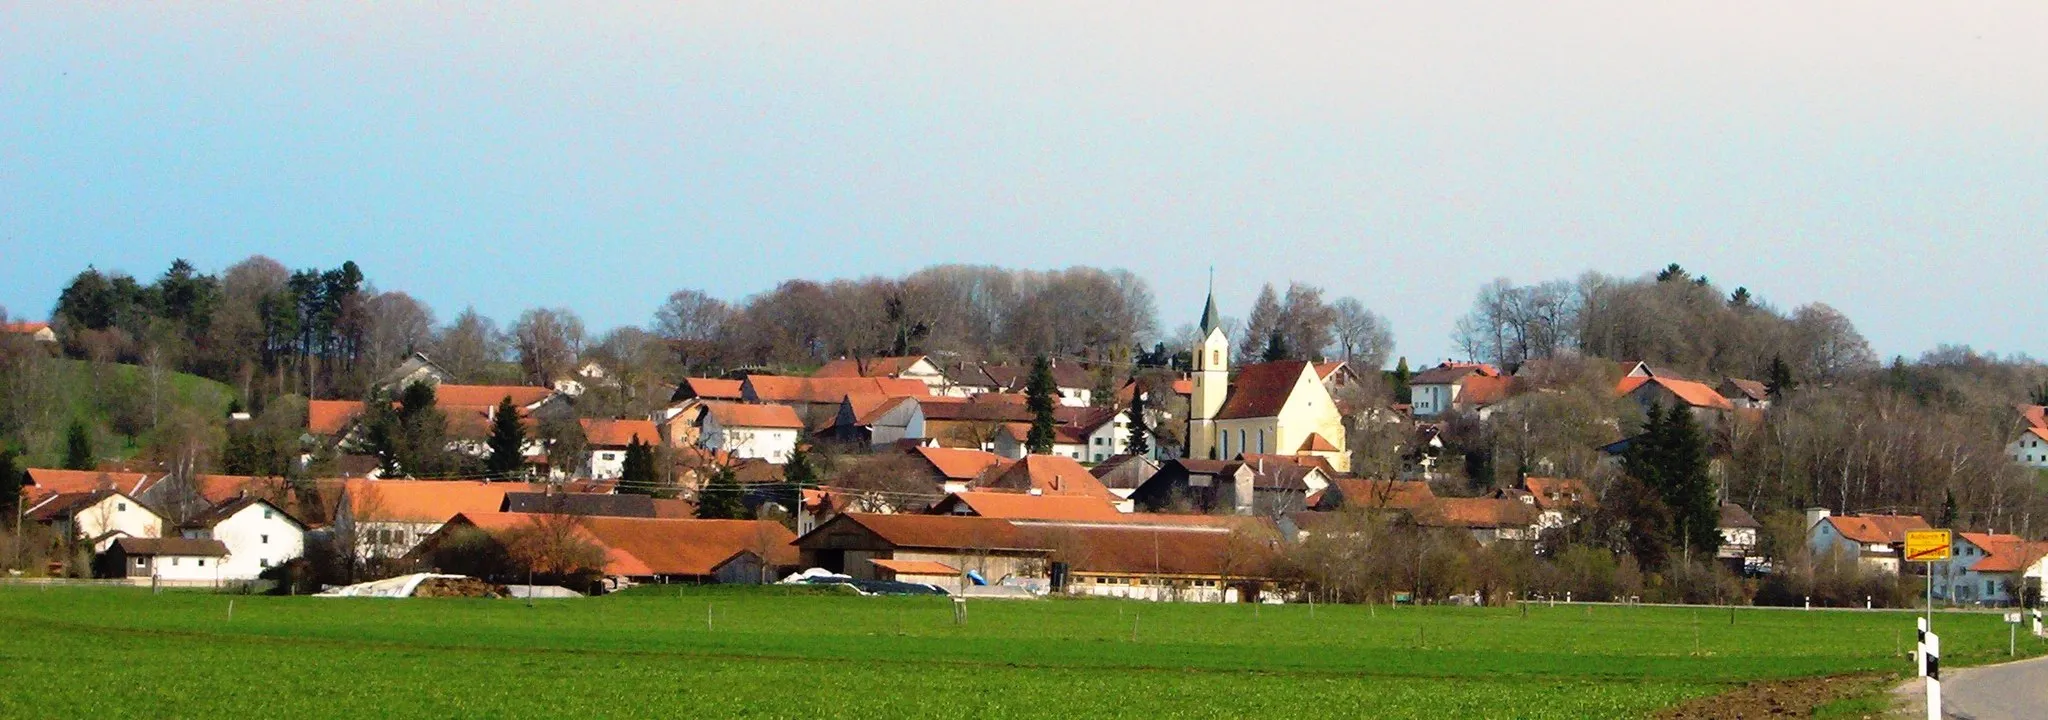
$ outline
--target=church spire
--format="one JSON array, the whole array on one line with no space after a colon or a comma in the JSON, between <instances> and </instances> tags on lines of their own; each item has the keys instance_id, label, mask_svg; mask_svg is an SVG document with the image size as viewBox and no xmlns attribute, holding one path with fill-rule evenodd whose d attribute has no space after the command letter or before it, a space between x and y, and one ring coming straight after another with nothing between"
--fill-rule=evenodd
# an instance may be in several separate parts
<instances>
[{"instance_id":1,"label":"church spire","mask_svg":"<svg viewBox=\"0 0 2048 720\"><path fill-rule=\"evenodd\" d=\"M1216 305L1213 294L1214 276L1213 265L1209 270L1208 294L1205 309L1201 317L1200 328L1205 335L1221 326L1221 317Z\"/></svg>"}]
</instances>

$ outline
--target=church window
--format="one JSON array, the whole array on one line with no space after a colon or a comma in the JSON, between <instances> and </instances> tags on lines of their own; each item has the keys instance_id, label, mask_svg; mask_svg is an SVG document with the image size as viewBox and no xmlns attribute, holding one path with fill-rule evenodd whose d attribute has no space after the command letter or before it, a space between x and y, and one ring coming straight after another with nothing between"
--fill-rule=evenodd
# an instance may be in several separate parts
<instances>
[{"instance_id":1,"label":"church window","mask_svg":"<svg viewBox=\"0 0 2048 720\"><path fill-rule=\"evenodd\" d=\"M1220 355L1220 350L1212 350L1210 354L1210 361L1209 365L1213 367L1221 364Z\"/></svg>"},{"instance_id":2,"label":"church window","mask_svg":"<svg viewBox=\"0 0 2048 720\"><path fill-rule=\"evenodd\" d=\"M1246 451L1246 448L1248 448L1246 431L1240 430L1238 434L1238 451L1240 454Z\"/></svg>"},{"instance_id":3,"label":"church window","mask_svg":"<svg viewBox=\"0 0 2048 720\"><path fill-rule=\"evenodd\" d=\"M1267 451L1266 442L1266 432L1262 428L1257 435L1258 441L1258 452L1262 454Z\"/></svg>"}]
</instances>

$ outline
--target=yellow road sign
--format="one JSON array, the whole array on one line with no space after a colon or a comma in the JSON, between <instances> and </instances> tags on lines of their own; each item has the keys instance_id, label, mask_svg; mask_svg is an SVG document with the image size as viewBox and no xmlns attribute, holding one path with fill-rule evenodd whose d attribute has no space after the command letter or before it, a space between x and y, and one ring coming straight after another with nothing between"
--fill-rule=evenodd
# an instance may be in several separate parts
<instances>
[{"instance_id":1,"label":"yellow road sign","mask_svg":"<svg viewBox=\"0 0 2048 720\"><path fill-rule=\"evenodd\" d=\"M1905 546L1905 560L1927 562L1946 560L1950 558L1952 542L1952 534L1949 529L1907 531Z\"/></svg>"}]
</instances>

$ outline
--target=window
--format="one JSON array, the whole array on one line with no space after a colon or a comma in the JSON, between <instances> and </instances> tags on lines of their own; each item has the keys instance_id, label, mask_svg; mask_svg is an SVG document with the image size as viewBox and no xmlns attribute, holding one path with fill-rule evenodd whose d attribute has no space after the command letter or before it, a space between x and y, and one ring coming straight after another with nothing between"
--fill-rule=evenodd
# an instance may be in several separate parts
<instances>
[{"instance_id":1,"label":"window","mask_svg":"<svg viewBox=\"0 0 2048 720\"><path fill-rule=\"evenodd\" d=\"M204 558L196 559L197 566L204 567L206 562Z\"/></svg>"},{"instance_id":2,"label":"window","mask_svg":"<svg viewBox=\"0 0 2048 720\"><path fill-rule=\"evenodd\" d=\"M268 540L269 536L267 534L259 535L260 539L260 544L268 544Z\"/></svg>"},{"instance_id":3,"label":"window","mask_svg":"<svg viewBox=\"0 0 2048 720\"><path fill-rule=\"evenodd\" d=\"M1985 583L1985 587L1984 594L1987 596L1996 595L1995 581L1987 580Z\"/></svg>"},{"instance_id":4,"label":"window","mask_svg":"<svg viewBox=\"0 0 2048 720\"><path fill-rule=\"evenodd\" d=\"M171 564L173 567L180 565L179 558L173 557L171 560Z\"/></svg>"},{"instance_id":5,"label":"window","mask_svg":"<svg viewBox=\"0 0 2048 720\"><path fill-rule=\"evenodd\" d=\"M1248 446L1246 440L1247 436L1246 431L1240 430L1238 434L1238 450L1240 454L1244 452Z\"/></svg>"},{"instance_id":6,"label":"window","mask_svg":"<svg viewBox=\"0 0 2048 720\"><path fill-rule=\"evenodd\" d=\"M263 568L270 568L270 562L267 558L259 559L259 566Z\"/></svg>"},{"instance_id":7,"label":"window","mask_svg":"<svg viewBox=\"0 0 2048 720\"><path fill-rule=\"evenodd\" d=\"M127 504L124 502L117 502L117 512L125 512L127 509Z\"/></svg>"},{"instance_id":8,"label":"window","mask_svg":"<svg viewBox=\"0 0 2048 720\"><path fill-rule=\"evenodd\" d=\"M1267 449L1266 444L1266 432L1262 428L1257 435L1258 441L1258 453L1265 453Z\"/></svg>"},{"instance_id":9,"label":"window","mask_svg":"<svg viewBox=\"0 0 2048 720\"><path fill-rule=\"evenodd\" d=\"M269 520L273 518L273 512L269 509L265 509L263 512L263 519Z\"/></svg>"},{"instance_id":10,"label":"window","mask_svg":"<svg viewBox=\"0 0 2048 720\"><path fill-rule=\"evenodd\" d=\"M144 568L146 565L146 559L138 556L135 560L135 567L140 568Z\"/></svg>"},{"instance_id":11,"label":"window","mask_svg":"<svg viewBox=\"0 0 2048 720\"><path fill-rule=\"evenodd\" d=\"M1221 365L1220 354L1220 350L1212 350L1210 355L1211 357L1210 362L1210 366Z\"/></svg>"}]
</instances>

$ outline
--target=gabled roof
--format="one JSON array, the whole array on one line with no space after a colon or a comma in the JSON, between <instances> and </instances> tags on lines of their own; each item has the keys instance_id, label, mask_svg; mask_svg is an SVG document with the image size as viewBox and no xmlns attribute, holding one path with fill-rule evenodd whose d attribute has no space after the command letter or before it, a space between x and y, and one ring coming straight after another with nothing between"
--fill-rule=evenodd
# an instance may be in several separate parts
<instances>
[{"instance_id":1,"label":"gabled roof","mask_svg":"<svg viewBox=\"0 0 2048 720\"><path fill-rule=\"evenodd\" d=\"M751 395L747 399L767 403L839 403L849 394L877 394L889 396L925 397L930 395L929 388L925 383L915 380L883 378L821 378L761 375L748 375L741 386Z\"/></svg>"},{"instance_id":2,"label":"gabled roof","mask_svg":"<svg viewBox=\"0 0 2048 720\"><path fill-rule=\"evenodd\" d=\"M1752 401L1762 401L1768 399L1770 393L1765 383L1753 380L1730 377L1726 379L1718 389L1723 396L1731 399L1740 398Z\"/></svg>"},{"instance_id":3,"label":"gabled roof","mask_svg":"<svg viewBox=\"0 0 2048 720\"><path fill-rule=\"evenodd\" d=\"M307 432L314 435L331 436L340 434L366 410L362 401L330 400L310 400L308 404Z\"/></svg>"},{"instance_id":4,"label":"gabled roof","mask_svg":"<svg viewBox=\"0 0 2048 720\"><path fill-rule=\"evenodd\" d=\"M584 516L574 518L575 535L604 549L607 561L603 572L608 575L634 577L675 575L698 576L711 575L741 554L767 555L770 566L787 566L797 564L797 552L790 544L795 536L778 522L758 520L713 520ZM469 524L498 536L537 524L541 514L479 512L459 514L452 522Z\"/></svg>"},{"instance_id":5,"label":"gabled roof","mask_svg":"<svg viewBox=\"0 0 2048 720\"><path fill-rule=\"evenodd\" d=\"M1994 547L1986 547L1987 555L1969 569L1979 573L2013 573L2025 571L2048 555L2048 542L2031 542L2015 536L1995 536L2001 538L1994 542Z\"/></svg>"},{"instance_id":6,"label":"gabled roof","mask_svg":"<svg viewBox=\"0 0 2048 720\"><path fill-rule=\"evenodd\" d=\"M911 452L924 459L939 475L948 480L971 481L990 468L1003 463L1005 459L992 453L980 450L928 447L918 447Z\"/></svg>"},{"instance_id":7,"label":"gabled roof","mask_svg":"<svg viewBox=\"0 0 2048 720\"><path fill-rule=\"evenodd\" d=\"M143 473L70 470L39 468L28 468L26 472L31 486L46 493L82 493L104 488L109 488L131 495L139 493L150 485L153 479Z\"/></svg>"},{"instance_id":8,"label":"gabled roof","mask_svg":"<svg viewBox=\"0 0 2048 720\"><path fill-rule=\"evenodd\" d=\"M1508 397L1513 384L1513 378L1505 376L1474 375L1464 379L1459 393L1454 402L1458 405L1470 407L1481 407L1498 403Z\"/></svg>"},{"instance_id":9,"label":"gabled roof","mask_svg":"<svg viewBox=\"0 0 2048 720\"><path fill-rule=\"evenodd\" d=\"M1009 520L982 517L854 513L843 513L812 531L806 538L828 532L842 524L854 524L866 529L884 542L896 548L931 548L948 549L969 548L987 550L1038 550Z\"/></svg>"},{"instance_id":10,"label":"gabled roof","mask_svg":"<svg viewBox=\"0 0 2048 720\"><path fill-rule=\"evenodd\" d=\"M110 497L122 497L144 510L154 514L155 511L125 494L109 489L99 489L91 491L59 493L45 496L41 501L24 508L25 516L29 521L43 523L69 518L78 513L94 506Z\"/></svg>"},{"instance_id":11,"label":"gabled roof","mask_svg":"<svg viewBox=\"0 0 2048 720\"><path fill-rule=\"evenodd\" d=\"M1400 509L1413 510L1427 505L1437 500L1432 490L1426 482L1339 477L1331 479L1331 487L1337 491L1336 496L1329 496L1326 488L1323 505L1328 506L1376 509Z\"/></svg>"},{"instance_id":12,"label":"gabled roof","mask_svg":"<svg viewBox=\"0 0 2048 720\"><path fill-rule=\"evenodd\" d=\"M651 496L632 494L609 494L578 492L511 492L505 494L501 510L508 513L555 513L584 516L637 517L648 518L657 517L656 504Z\"/></svg>"},{"instance_id":13,"label":"gabled roof","mask_svg":"<svg viewBox=\"0 0 2048 720\"><path fill-rule=\"evenodd\" d=\"M1537 508L1545 510L1559 510L1576 506L1594 504L1595 497L1584 481L1577 479L1530 476L1523 479L1522 486L1532 495Z\"/></svg>"},{"instance_id":14,"label":"gabled roof","mask_svg":"<svg viewBox=\"0 0 2048 720\"><path fill-rule=\"evenodd\" d=\"M1320 434L1311 432L1297 452L1301 453L1332 452L1339 452L1338 448Z\"/></svg>"},{"instance_id":15,"label":"gabled roof","mask_svg":"<svg viewBox=\"0 0 2048 720\"><path fill-rule=\"evenodd\" d=\"M1617 394L1626 395L1634 393L1648 385L1655 385L1663 388L1691 407L1724 410L1732 409L1732 404L1718 392L1702 383L1659 376L1625 377L1617 385Z\"/></svg>"},{"instance_id":16,"label":"gabled roof","mask_svg":"<svg viewBox=\"0 0 2048 720\"><path fill-rule=\"evenodd\" d=\"M46 322L34 321L18 321L20 322L0 323L0 334L31 334L50 329L50 324Z\"/></svg>"},{"instance_id":17,"label":"gabled roof","mask_svg":"<svg viewBox=\"0 0 2048 720\"><path fill-rule=\"evenodd\" d=\"M583 419L579 421L584 431L588 445L592 447L627 447L636 437L641 444L652 445L660 443L660 433L652 421L640 419Z\"/></svg>"},{"instance_id":18,"label":"gabled roof","mask_svg":"<svg viewBox=\"0 0 2048 720\"><path fill-rule=\"evenodd\" d=\"M927 359L923 354L910 356L863 358L842 358L828 362L811 375L815 378L887 378L899 376L921 361Z\"/></svg>"},{"instance_id":19,"label":"gabled roof","mask_svg":"<svg viewBox=\"0 0 2048 720\"><path fill-rule=\"evenodd\" d=\"M261 506L272 511L276 517L280 517L289 521L303 529L307 527L306 523L279 506L260 497L244 496L218 503L198 513L183 524L188 527L212 527L232 517L243 510L253 506Z\"/></svg>"},{"instance_id":20,"label":"gabled roof","mask_svg":"<svg viewBox=\"0 0 2048 720\"><path fill-rule=\"evenodd\" d=\"M1720 504L1718 527L1724 529L1760 529L1761 525L1747 510L1734 503L1725 502Z\"/></svg>"},{"instance_id":21,"label":"gabled roof","mask_svg":"<svg viewBox=\"0 0 2048 720\"><path fill-rule=\"evenodd\" d=\"M1008 519L1107 521L1122 521L1124 517L1111 500L1086 495L1046 494L1037 495L1015 492L969 491L953 494L932 507L929 514L955 514Z\"/></svg>"},{"instance_id":22,"label":"gabled roof","mask_svg":"<svg viewBox=\"0 0 2048 720\"><path fill-rule=\"evenodd\" d=\"M1433 527L1452 527L1474 529L1525 528L1534 526L1537 522L1537 510L1528 504L1512 499L1478 498L1439 498L1434 502L1418 508L1413 514L1417 524Z\"/></svg>"},{"instance_id":23,"label":"gabled roof","mask_svg":"<svg viewBox=\"0 0 2048 720\"><path fill-rule=\"evenodd\" d=\"M748 404L718 401L704 403L709 417L724 427L787 429L797 430L803 428L803 424L794 409L786 405L766 404Z\"/></svg>"},{"instance_id":24,"label":"gabled roof","mask_svg":"<svg viewBox=\"0 0 2048 720\"><path fill-rule=\"evenodd\" d=\"M1481 363L1464 363L1446 362L1436 367L1425 370L1412 376L1409 381L1410 386L1454 384L1471 376L1494 377L1501 375L1498 370L1489 365Z\"/></svg>"},{"instance_id":25,"label":"gabled roof","mask_svg":"<svg viewBox=\"0 0 2048 720\"><path fill-rule=\"evenodd\" d=\"M1277 416L1286 405L1297 382L1304 374L1313 371L1306 361L1280 361L1248 365L1242 368L1233 382L1229 395L1217 416L1218 419L1233 419L1271 417Z\"/></svg>"},{"instance_id":26,"label":"gabled roof","mask_svg":"<svg viewBox=\"0 0 2048 720\"><path fill-rule=\"evenodd\" d=\"M2021 405L2017 407L2023 423L2028 427L2037 428L2048 428L2048 406L2036 405Z\"/></svg>"},{"instance_id":27,"label":"gabled roof","mask_svg":"<svg viewBox=\"0 0 2048 720\"><path fill-rule=\"evenodd\" d=\"M227 547L219 540L207 539L203 540L178 537L146 538L123 537L115 540L114 545L120 548L126 555L224 557L228 555Z\"/></svg>"},{"instance_id":28,"label":"gabled roof","mask_svg":"<svg viewBox=\"0 0 2048 720\"><path fill-rule=\"evenodd\" d=\"M1005 422L1029 422L1033 417L1024 395L1012 393L983 393L963 398L941 397L918 398L927 420L951 420Z\"/></svg>"},{"instance_id":29,"label":"gabled roof","mask_svg":"<svg viewBox=\"0 0 2048 720\"><path fill-rule=\"evenodd\" d=\"M1822 522L1830 523L1842 537L1864 544L1895 544L1905 542L1906 531L1931 529L1927 522L1918 516L1868 515L1835 515L1825 518Z\"/></svg>"},{"instance_id":30,"label":"gabled roof","mask_svg":"<svg viewBox=\"0 0 2048 720\"><path fill-rule=\"evenodd\" d=\"M679 385L671 400L680 400L693 398L709 400L738 400L742 398L742 381L706 378L686 378Z\"/></svg>"},{"instance_id":31,"label":"gabled roof","mask_svg":"<svg viewBox=\"0 0 2048 720\"><path fill-rule=\"evenodd\" d=\"M443 523L457 514L475 512L482 513L495 512L504 505L505 494L513 492L533 492L543 489L535 484L512 482L499 483L461 480L432 481L348 479L345 486L350 511L355 520L410 523Z\"/></svg>"},{"instance_id":32,"label":"gabled roof","mask_svg":"<svg viewBox=\"0 0 2048 720\"><path fill-rule=\"evenodd\" d=\"M2034 427L2028 427L2022 436L2023 440L2027 434L2039 439L2044 442L2048 442L2048 428Z\"/></svg>"},{"instance_id":33,"label":"gabled roof","mask_svg":"<svg viewBox=\"0 0 2048 720\"><path fill-rule=\"evenodd\" d=\"M529 408L555 395L553 388L528 386L462 385L444 383L435 387L437 405L495 407L508 398L519 408Z\"/></svg>"},{"instance_id":34,"label":"gabled roof","mask_svg":"<svg viewBox=\"0 0 2048 720\"><path fill-rule=\"evenodd\" d=\"M1025 492L1036 490L1048 495L1081 495L1113 500L1118 499L1085 468L1070 458L1053 455L1028 455L998 472L978 482L976 486L986 489L997 489Z\"/></svg>"}]
</instances>

